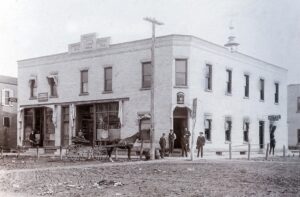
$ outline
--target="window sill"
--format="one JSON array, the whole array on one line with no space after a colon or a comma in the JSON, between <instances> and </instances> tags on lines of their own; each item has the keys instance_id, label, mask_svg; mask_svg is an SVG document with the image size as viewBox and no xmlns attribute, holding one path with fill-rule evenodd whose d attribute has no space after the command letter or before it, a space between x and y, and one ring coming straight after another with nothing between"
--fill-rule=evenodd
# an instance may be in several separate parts
<instances>
[{"instance_id":1,"label":"window sill","mask_svg":"<svg viewBox=\"0 0 300 197\"><path fill-rule=\"evenodd\" d=\"M140 88L140 91L149 90L151 90L150 86L149 88Z\"/></svg>"},{"instance_id":2,"label":"window sill","mask_svg":"<svg viewBox=\"0 0 300 197\"><path fill-rule=\"evenodd\" d=\"M87 92L85 93L80 93L79 96L86 96L90 94Z\"/></svg>"},{"instance_id":3,"label":"window sill","mask_svg":"<svg viewBox=\"0 0 300 197\"><path fill-rule=\"evenodd\" d=\"M228 96L232 96L232 93L226 92L225 95Z\"/></svg>"},{"instance_id":4,"label":"window sill","mask_svg":"<svg viewBox=\"0 0 300 197\"><path fill-rule=\"evenodd\" d=\"M244 141L243 140L243 144L248 145L249 143L250 142Z\"/></svg>"},{"instance_id":5,"label":"window sill","mask_svg":"<svg viewBox=\"0 0 300 197\"><path fill-rule=\"evenodd\" d=\"M113 93L113 91L103 91L102 94L109 94Z\"/></svg>"},{"instance_id":6,"label":"window sill","mask_svg":"<svg viewBox=\"0 0 300 197\"><path fill-rule=\"evenodd\" d=\"M212 92L212 89L205 89L206 92Z\"/></svg>"},{"instance_id":7,"label":"window sill","mask_svg":"<svg viewBox=\"0 0 300 197\"><path fill-rule=\"evenodd\" d=\"M36 97L30 97L29 100L36 100L38 98Z\"/></svg>"},{"instance_id":8,"label":"window sill","mask_svg":"<svg viewBox=\"0 0 300 197\"><path fill-rule=\"evenodd\" d=\"M188 86L180 85L176 85L172 87L177 88L188 89Z\"/></svg>"}]
</instances>

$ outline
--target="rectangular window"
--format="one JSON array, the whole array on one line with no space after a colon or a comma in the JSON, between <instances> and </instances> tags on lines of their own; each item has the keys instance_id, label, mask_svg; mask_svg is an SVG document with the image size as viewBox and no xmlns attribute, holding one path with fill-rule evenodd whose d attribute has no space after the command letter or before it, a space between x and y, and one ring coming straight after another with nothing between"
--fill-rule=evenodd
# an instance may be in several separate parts
<instances>
[{"instance_id":1,"label":"rectangular window","mask_svg":"<svg viewBox=\"0 0 300 197\"><path fill-rule=\"evenodd\" d=\"M264 101L264 79L260 79L260 100L263 101Z\"/></svg>"},{"instance_id":2,"label":"rectangular window","mask_svg":"<svg viewBox=\"0 0 300 197\"><path fill-rule=\"evenodd\" d=\"M9 129L10 125L10 118L8 117L3 117L3 125L4 127L8 127Z\"/></svg>"},{"instance_id":3,"label":"rectangular window","mask_svg":"<svg viewBox=\"0 0 300 197\"><path fill-rule=\"evenodd\" d=\"M206 64L205 79L205 89L208 90L212 90L212 65L208 64Z\"/></svg>"},{"instance_id":4,"label":"rectangular window","mask_svg":"<svg viewBox=\"0 0 300 197\"><path fill-rule=\"evenodd\" d=\"M205 119L205 136L206 140L211 141L211 133L212 123L212 119L206 118Z\"/></svg>"},{"instance_id":5,"label":"rectangular window","mask_svg":"<svg viewBox=\"0 0 300 197\"><path fill-rule=\"evenodd\" d=\"M5 98L5 102L4 103L5 105L9 105L9 100L10 94L9 90L5 90L4 92Z\"/></svg>"},{"instance_id":6,"label":"rectangular window","mask_svg":"<svg viewBox=\"0 0 300 197\"><path fill-rule=\"evenodd\" d=\"M275 103L279 103L279 84L277 83L275 83Z\"/></svg>"},{"instance_id":7,"label":"rectangular window","mask_svg":"<svg viewBox=\"0 0 300 197\"><path fill-rule=\"evenodd\" d=\"M30 80L30 98L36 98L37 96L37 85L36 80L32 80L34 79Z\"/></svg>"},{"instance_id":8,"label":"rectangular window","mask_svg":"<svg viewBox=\"0 0 300 197\"><path fill-rule=\"evenodd\" d=\"M149 88L151 87L152 71L152 67L151 62L146 62L142 63L142 88Z\"/></svg>"},{"instance_id":9,"label":"rectangular window","mask_svg":"<svg viewBox=\"0 0 300 197\"><path fill-rule=\"evenodd\" d=\"M178 86L187 86L187 60L185 59L176 59L175 62L175 73L176 71L175 78L175 84Z\"/></svg>"},{"instance_id":10,"label":"rectangular window","mask_svg":"<svg viewBox=\"0 0 300 197\"><path fill-rule=\"evenodd\" d=\"M300 112L300 97L298 97L297 100L297 112Z\"/></svg>"},{"instance_id":11,"label":"rectangular window","mask_svg":"<svg viewBox=\"0 0 300 197\"><path fill-rule=\"evenodd\" d=\"M232 123L231 118L225 118L225 141L227 142L231 142L231 133Z\"/></svg>"},{"instance_id":12,"label":"rectangular window","mask_svg":"<svg viewBox=\"0 0 300 197\"><path fill-rule=\"evenodd\" d=\"M243 136L243 141L245 142L249 142L249 122L248 121L244 121Z\"/></svg>"},{"instance_id":13,"label":"rectangular window","mask_svg":"<svg viewBox=\"0 0 300 197\"><path fill-rule=\"evenodd\" d=\"M227 87L226 92L229 94L233 93L232 92L232 71L228 69L226 70L227 74L227 84L226 82Z\"/></svg>"},{"instance_id":14,"label":"rectangular window","mask_svg":"<svg viewBox=\"0 0 300 197\"><path fill-rule=\"evenodd\" d=\"M244 75L245 79L244 96L247 98L249 98L249 75L244 74L246 75Z\"/></svg>"},{"instance_id":15,"label":"rectangular window","mask_svg":"<svg viewBox=\"0 0 300 197\"><path fill-rule=\"evenodd\" d=\"M81 92L82 94L87 93L88 93L88 70L82 70L81 73Z\"/></svg>"},{"instance_id":16,"label":"rectangular window","mask_svg":"<svg viewBox=\"0 0 300 197\"><path fill-rule=\"evenodd\" d=\"M50 76L48 77L48 81L50 88L50 96L53 97L57 97L57 76Z\"/></svg>"},{"instance_id":17,"label":"rectangular window","mask_svg":"<svg viewBox=\"0 0 300 197\"><path fill-rule=\"evenodd\" d=\"M104 83L105 87L104 86L104 91L112 91L112 67L108 67L104 68L104 76L105 74L104 79L105 79Z\"/></svg>"}]
</instances>

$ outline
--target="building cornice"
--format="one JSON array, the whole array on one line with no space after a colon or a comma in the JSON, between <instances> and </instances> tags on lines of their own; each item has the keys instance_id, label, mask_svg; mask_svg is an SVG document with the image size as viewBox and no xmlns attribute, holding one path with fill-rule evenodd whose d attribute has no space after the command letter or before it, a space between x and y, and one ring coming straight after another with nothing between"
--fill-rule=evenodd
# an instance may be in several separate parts
<instances>
[{"instance_id":1,"label":"building cornice","mask_svg":"<svg viewBox=\"0 0 300 197\"><path fill-rule=\"evenodd\" d=\"M109 55L125 53L150 49L151 45L151 39L143 39L139 40L121 43L113 44L108 48L91 50L92 51L85 51L71 54L67 52L51 55L38 57L34 58L26 59L18 61L18 66L19 68L45 65L69 61L77 61L75 60L94 58ZM266 66L286 71L288 70L281 67L264 61L250 56L239 52L230 52L227 48L205 40L199 38L191 35L169 35L158 37L157 38L156 48L171 46L192 46L203 49L210 52L217 53L220 55L228 57L228 58L248 63L249 64Z\"/></svg>"}]
</instances>

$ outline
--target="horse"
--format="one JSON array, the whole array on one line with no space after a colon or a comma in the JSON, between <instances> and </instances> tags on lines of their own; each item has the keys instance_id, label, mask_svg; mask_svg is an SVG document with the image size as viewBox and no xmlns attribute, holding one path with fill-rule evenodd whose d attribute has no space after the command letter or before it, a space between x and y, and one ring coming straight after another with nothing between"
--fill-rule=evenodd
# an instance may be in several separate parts
<instances>
[{"instance_id":1,"label":"horse","mask_svg":"<svg viewBox=\"0 0 300 197\"><path fill-rule=\"evenodd\" d=\"M108 142L107 145L108 145L107 149L107 153L110 161L114 161L111 158L112 153L115 148L126 149L127 149L128 153L128 159L131 160L131 151L133 147L133 146L137 139L141 139L141 135L140 132L138 132L133 135L124 139L116 139ZM146 159L148 158L147 156L147 152L145 151L143 151L144 156L145 154Z\"/></svg>"}]
</instances>

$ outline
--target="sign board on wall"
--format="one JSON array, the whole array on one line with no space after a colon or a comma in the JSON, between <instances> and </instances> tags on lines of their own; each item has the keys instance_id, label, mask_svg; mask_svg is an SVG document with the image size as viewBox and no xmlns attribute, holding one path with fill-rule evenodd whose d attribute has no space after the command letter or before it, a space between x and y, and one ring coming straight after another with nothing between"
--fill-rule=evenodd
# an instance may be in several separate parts
<instances>
[{"instance_id":1,"label":"sign board on wall","mask_svg":"<svg viewBox=\"0 0 300 197\"><path fill-rule=\"evenodd\" d=\"M268 118L269 121L279 121L277 120L281 119L281 115L269 115Z\"/></svg>"},{"instance_id":2,"label":"sign board on wall","mask_svg":"<svg viewBox=\"0 0 300 197\"><path fill-rule=\"evenodd\" d=\"M38 96L38 100L39 102L43 102L48 101L48 92L44 92L46 93L39 93Z\"/></svg>"}]
</instances>

